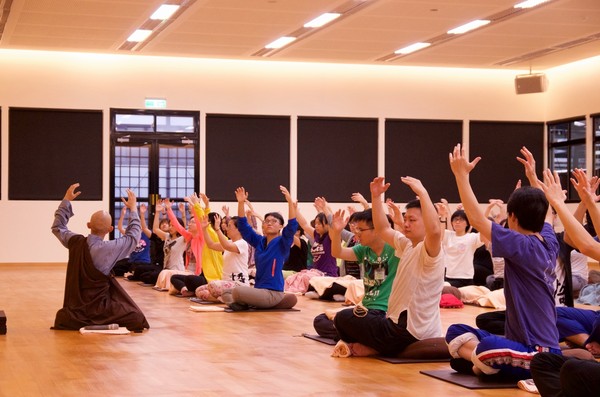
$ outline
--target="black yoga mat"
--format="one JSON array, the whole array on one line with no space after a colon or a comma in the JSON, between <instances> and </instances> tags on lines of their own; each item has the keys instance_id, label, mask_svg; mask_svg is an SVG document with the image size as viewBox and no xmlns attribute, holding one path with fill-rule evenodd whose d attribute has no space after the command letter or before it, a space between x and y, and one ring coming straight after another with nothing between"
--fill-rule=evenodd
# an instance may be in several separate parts
<instances>
[{"instance_id":1,"label":"black yoga mat","mask_svg":"<svg viewBox=\"0 0 600 397\"><path fill-rule=\"evenodd\" d=\"M502 378L494 375L488 376L483 375L479 376L458 373L451 369L447 369L443 370L426 370L420 371L420 373L429 376L470 389L488 389L511 388L517 388L517 381L513 379Z\"/></svg>"}]
</instances>

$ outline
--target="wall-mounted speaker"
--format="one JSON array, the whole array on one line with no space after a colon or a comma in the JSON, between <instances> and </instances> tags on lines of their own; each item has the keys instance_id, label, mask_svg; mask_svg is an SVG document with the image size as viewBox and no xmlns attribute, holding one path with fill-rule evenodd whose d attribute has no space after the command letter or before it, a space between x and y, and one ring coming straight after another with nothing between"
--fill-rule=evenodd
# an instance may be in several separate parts
<instances>
[{"instance_id":1,"label":"wall-mounted speaker","mask_svg":"<svg viewBox=\"0 0 600 397\"><path fill-rule=\"evenodd\" d=\"M539 93L546 91L548 83L546 75L542 73L535 74L517 75L515 79L515 86L516 94L520 94Z\"/></svg>"}]
</instances>

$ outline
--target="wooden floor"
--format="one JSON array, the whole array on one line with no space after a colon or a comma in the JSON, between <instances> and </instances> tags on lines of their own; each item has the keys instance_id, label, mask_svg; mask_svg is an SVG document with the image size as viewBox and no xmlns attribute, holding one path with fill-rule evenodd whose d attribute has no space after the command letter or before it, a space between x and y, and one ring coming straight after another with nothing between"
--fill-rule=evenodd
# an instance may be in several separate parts
<instances>
[{"instance_id":1,"label":"wooden floor","mask_svg":"<svg viewBox=\"0 0 600 397\"><path fill-rule=\"evenodd\" d=\"M0 309L6 312L8 333L0 336L0 396L232 396L308 396L387 395L440 397L445 396L531 396L518 389L470 390L422 375L419 370L449 368L448 363L408 364L391 364L371 358L330 358L331 347L300 336L304 332L313 332L312 319L325 309L339 307L339 303L319 302L299 296L298 312L244 313L194 313L189 310L189 301L125 281L120 281L145 313L152 328L144 333L121 336L107 335L82 335L77 332L50 330L56 312L62 305L65 271L65 264L36 265L20 264L0 265ZM474 316L486 309L467 307L463 309L442 309L444 328L455 322L474 324Z\"/></svg>"}]
</instances>

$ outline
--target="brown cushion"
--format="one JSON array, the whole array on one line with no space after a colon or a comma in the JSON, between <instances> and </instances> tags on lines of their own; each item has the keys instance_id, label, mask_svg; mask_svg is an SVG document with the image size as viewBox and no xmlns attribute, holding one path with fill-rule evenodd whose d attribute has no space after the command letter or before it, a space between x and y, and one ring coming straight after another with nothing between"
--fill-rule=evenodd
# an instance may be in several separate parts
<instances>
[{"instance_id":1,"label":"brown cushion","mask_svg":"<svg viewBox=\"0 0 600 397\"><path fill-rule=\"evenodd\" d=\"M443 359L451 357L449 353L447 345L443 337L439 337L437 338L430 338L418 341L410 345L401 352L398 356L400 358L427 359Z\"/></svg>"},{"instance_id":2,"label":"brown cushion","mask_svg":"<svg viewBox=\"0 0 600 397\"><path fill-rule=\"evenodd\" d=\"M271 308L274 309L289 309L293 307L294 307L297 302L297 298L296 295L286 293L281 301L276 305Z\"/></svg>"},{"instance_id":3,"label":"brown cushion","mask_svg":"<svg viewBox=\"0 0 600 397\"><path fill-rule=\"evenodd\" d=\"M444 286L442 292L442 294L450 294L454 295L457 299L461 300L462 298L460 290L456 287L452 286Z\"/></svg>"}]
</instances>

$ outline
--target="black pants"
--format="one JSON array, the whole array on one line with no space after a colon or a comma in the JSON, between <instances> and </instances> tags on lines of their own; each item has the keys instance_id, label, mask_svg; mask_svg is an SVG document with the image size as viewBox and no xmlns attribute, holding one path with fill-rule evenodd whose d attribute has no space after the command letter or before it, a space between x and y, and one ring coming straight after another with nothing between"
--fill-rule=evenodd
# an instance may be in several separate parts
<instances>
[{"instance_id":1,"label":"black pants","mask_svg":"<svg viewBox=\"0 0 600 397\"><path fill-rule=\"evenodd\" d=\"M147 266L153 266L149 263L145 262L130 262L128 258L124 258L126 259L119 260L115 265L112 270L114 275L118 277L122 277L125 273L129 272L133 272L135 275L135 270L139 267L143 268Z\"/></svg>"},{"instance_id":2,"label":"black pants","mask_svg":"<svg viewBox=\"0 0 600 397\"><path fill-rule=\"evenodd\" d=\"M449 283L453 286L457 288L463 287L471 285L474 285L473 280L474 279L468 279L448 278L446 276L445 281Z\"/></svg>"},{"instance_id":3,"label":"black pants","mask_svg":"<svg viewBox=\"0 0 600 397\"><path fill-rule=\"evenodd\" d=\"M486 280L488 276L493 274L493 269L491 269L485 266L478 264L474 264L474 276L473 281L474 285L482 286L486 286Z\"/></svg>"},{"instance_id":4,"label":"black pants","mask_svg":"<svg viewBox=\"0 0 600 397\"><path fill-rule=\"evenodd\" d=\"M600 396L600 363L589 360L582 360L549 353L540 353L535 355L531 363L531 371L533 379L542 397L583 397Z\"/></svg>"},{"instance_id":5,"label":"black pants","mask_svg":"<svg viewBox=\"0 0 600 397\"><path fill-rule=\"evenodd\" d=\"M480 314L476 318L476 324L477 328L484 330L496 335L504 335L505 331L505 327L506 311L494 311Z\"/></svg>"},{"instance_id":6,"label":"black pants","mask_svg":"<svg viewBox=\"0 0 600 397\"><path fill-rule=\"evenodd\" d=\"M315 330L316 330L317 334L323 337L331 339L338 341L340 338L332 320L330 320L324 313L315 317L313 324Z\"/></svg>"},{"instance_id":7,"label":"black pants","mask_svg":"<svg viewBox=\"0 0 600 397\"><path fill-rule=\"evenodd\" d=\"M171 280L170 281L172 285L177 291L181 291L181 289L185 286L188 291L193 292L199 287L208 283L203 274L197 275L176 274L171 276Z\"/></svg>"},{"instance_id":8,"label":"black pants","mask_svg":"<svg viewBox=\"0 0 600 397\"><path fill-rule=\"evenodd\" d=\"M346 287L334 282L331 287L325 289L323 293L319 298L321 300L326 300L330 301L334 300L333 297L335 295L344 295L346 292ZM309 289L310 291L310 286Z\"/></svg>"},{"instance_id":9,"label":"black pants","mask_svg":"<svg viewBox=\"0 0 600 397\"><path fill-rule=\"evenodd\" d=\"M337 313L334 319L334 324L341 339L350 343L357 342L374 349L384 356L394 356L400 353L409 345L418 340L407 331L407 312L402 312L399 317L397 324L387 317L385 311L371 309L363 316L357 316L352 309L346 309Z\"/></svg>"}]
</instances>

